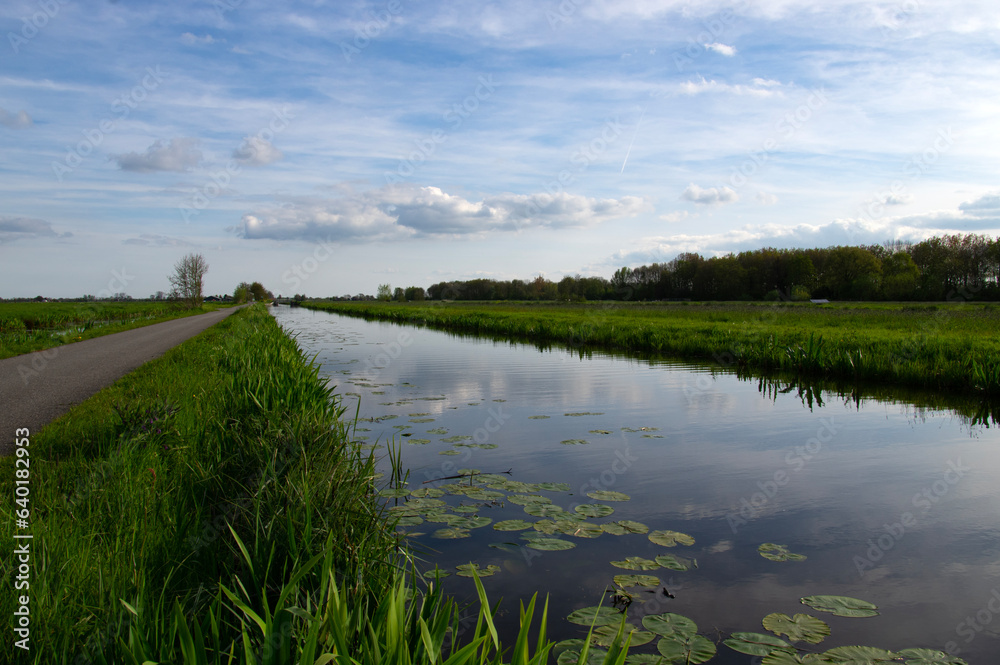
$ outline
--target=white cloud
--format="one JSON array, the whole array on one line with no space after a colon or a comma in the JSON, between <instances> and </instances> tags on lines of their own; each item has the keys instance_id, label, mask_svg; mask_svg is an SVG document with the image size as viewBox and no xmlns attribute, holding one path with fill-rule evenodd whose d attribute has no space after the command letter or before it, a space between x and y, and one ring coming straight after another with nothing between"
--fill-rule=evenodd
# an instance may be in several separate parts
<instances>
[{"instance_id":1,"label":"white cloud","mask_svg":"<svg viewBox=\"0 0 1000 665\"><path fill-rule=\"evenodd\" d=\"M682 193L681 198L702 205L715 205L733 203L739 200L739 195L732 189L726 186L704 189L692 183Z\"/></svg>"},{"instance_id":2,"label":"white cloud","mask_svg":"<svg viewBox=\"0 0 1000 665\"><path fill-rule=\"evenodd\" d=\"M14 114L0 107L0 124L8 127L17 129L29 127L33 124L33 120L27 112L22 110Z\"/></svg>"},{"instance_id":3,"label":"white cloud","mask_svg":"<svg viewBox=\"0 0 1000 665\"><path fill-rule=\"evenodd\" d=\"M682 94L691 95L696 95L704 93L727 93L741 96L746 95L758 97L769 97L780 95L780 91L775 89L781 85L774 81L755 78L753 87L740 84L731 84L719 82L715 80L706 80L703 76L697 81L685 81L679 85L679 90Z\"/></svg>"},{"instance_id":4,"label":"white cloud","mask_svg":"<svg viewBox=\"0 0 1000 665\"><path fill-rule=\"evenodd\" d=\"M733 57L737 51L734 47L716 42L703 45L708 50L710 50L727 57Z\"/></svg>"},{"instance_id":5,"label":"white cloud","mask_svg":"<svg viewBox=\"0 0 1000 665\"><path fill-rule=\"evenodd\" d=\"M660 216L659 219L671 223L679 222L685 220L689 215L689 211L676 211L676 212L665 214Z\"/></svg>"},{"instance_id":6,"label":"white cloud","mask_svg":"<svg viewBox=\"0 0 1000 665\"><path fill-rule=\"evenodd\" d=\"M51 224L44 220L20 217L6 217L0 216L0 244L20 239L44 237L54 237L58 235L52 228Z\"/></svg>"},{"instance_id":7,"label":"white cloud","mask_svg":"<svg viewBox=\"0 0 1000 665\"><path fill-rule=\"evenodd\" d=\"M199 37L190 32L186 32L181 35L180 39L183 44L191 46L192 45L208 45L216 42L217 40L208 34Z\"/></svg>"},{"instance_id":8,"label":"white cloud","mask_svg":"<svg viewBox=\"0 0 1000 665\"><path fill-rule=\"evenodd\" d=\"M982 196L974 201L963 203L959 205L959 209L968 214L976 216L1000 216L1000 193L991 193Z\"/></svg>"},{"instance_id":9,"label":"white cloud","mask_svg":"<svg viewBox=\"0 0 1000 665\"><path fill-rule=\"evenodd\" d=\"M232 230L246 239L289 239L359 241L389 240L422 237L466 236L534 228L578 228L592 226L610 219L633 216L649 208L644 199L626 196L619 199L596 199L579 195L538 193L529 195L503 194L472 201L445 192L438 188L395 185L368 191L352 197L300 200L286 207L254 212L244 215L241 224Z\"/></svg>"},{"instance_id":10,"label":"white cloud","mask_svg":"<svg viewBox=\"0 0 1000 665\"><path fill-rule=\"evenodd\" d=\"M756 195L756 200L763 205L775 205L778 201L778 197L771 193L762 191L758 191Z\"/></svg>"},{"instance_id":11,"label":"white cloud","mask_svg":"<svg viewBox=\"0 0 1000 665\"><path fill-rule=\"evenodd\" d=\"M175 138L164 144L162 140L157 140L143 153L131 152L112 156L122 170L140 172L171 171L184 171L199 164L202 158L202 152L197 148L198 140L193 138Z\"/></svg>"},{"instance_id":12,"label":"white cloud","mask_svg":"<svg viewBox=\"0 0 1000 665\"><path fill-rule=\"evenodd\" d=\"M140 234L138 237L125 239L122 243L127 245L173 247L190 247L195 245L187 241L177 238L156 234Z\"/></svg>"},{"instance_id":13,"label":"white cloud","mask_svg":"<svg viewBox=\"0 0 1000 665\"><path fill-rule=\"evenodd\" d=\"M258 136L247 136L238 148L233 151L232 157L245 165L252 166L263 166L281 160L284 156L282 152L278 149L269 141Z\"/></svg>"}]
</instances>

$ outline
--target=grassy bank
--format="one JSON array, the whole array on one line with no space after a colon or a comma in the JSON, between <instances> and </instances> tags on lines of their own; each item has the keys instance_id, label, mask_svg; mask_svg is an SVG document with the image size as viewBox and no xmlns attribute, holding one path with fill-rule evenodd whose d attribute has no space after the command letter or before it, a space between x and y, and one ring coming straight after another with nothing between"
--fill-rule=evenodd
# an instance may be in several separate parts
<instances>
[{"instance_id":1,"label":"grassy bank","mask_svg":"<svg viewBox=\"0 0 1000 665\"><path fill-rule=\"evenodd\" d=\"M757 372L789 372L807 376L995 395L1000 395L1000 307L990 304L957 303L925 304L835 304L831 305L746 303L569 304L409 303L306 302L303 306L372 319L432 326L449 330L563 344L576 348L592 347L710 360L726 368Z\"/></svg>"},{"instance_id":2,"label":"grassy bank","mask_svg":"<svg viewBox=\"0 0 1000 665\"><path fill-rule=\"evenodd\" d=\"M458 610L435 587L421 585L380 506L374 460L354 443L338 399L262 306L243 310L129 375L30 438L27 502L2 505L3 536L7 543L30 544L28 588L12 591L19 564L12 555L0 563L7 583L0 611L12 618L22 593L30 597L30 651L17 648L10 627L0 647L0 661L46 663L326 663L318 654L349 654L363 663L439 662L458 624ZM499 646L488 615L481 610L479 625L465 634L452 662L491 662ZM6 496L15 496L15 459L0 460L0 483ZM15 527L15 510L29 509L28 526ZM542 636L536 648L542 663L549 647ZM513 662L531 661L525 642ZM33 535L31 541L13 540L14 533Z\"/></svg>"},{"instance_id":3,"label":"grassy bank","mask_svg":"<svg viewBox=\"0 0 1000 665\"><path fill-rule=\"evenodd\" d=\"M0 302L0 359L41 350L173 319L217 310L223 305L205 304L201 308L188 309L179 304L170 302L131 302L127 303L109 302L75 303L49 302Z\"/></svg>"}]
</instances>

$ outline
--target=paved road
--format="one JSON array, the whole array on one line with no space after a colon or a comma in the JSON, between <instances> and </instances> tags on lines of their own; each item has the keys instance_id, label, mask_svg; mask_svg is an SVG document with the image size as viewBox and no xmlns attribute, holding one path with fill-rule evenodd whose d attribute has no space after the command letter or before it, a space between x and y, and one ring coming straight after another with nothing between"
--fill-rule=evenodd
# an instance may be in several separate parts
<instances>
[{"instance_id":1,"label":"paved road","mask_svg":"<svg viewBox=\"0 0 1000 665\"><path fill-rule=\"evenodd\" d=\"M169 349L198 334L231 314L237 308L228 308L213 312L177 319L83 341L47 350L0 360L0 455L11 454L15 429L28 427L33 435L43 426L102 389L150 360L160 357Z\"/></svg>"}]
</instances>

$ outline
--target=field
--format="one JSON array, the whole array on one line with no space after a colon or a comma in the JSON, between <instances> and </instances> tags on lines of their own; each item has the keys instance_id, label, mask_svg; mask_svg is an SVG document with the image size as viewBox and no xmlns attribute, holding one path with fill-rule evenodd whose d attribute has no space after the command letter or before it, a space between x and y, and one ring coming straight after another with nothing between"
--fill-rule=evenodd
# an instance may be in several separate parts
<instances>
[{"instance_id":1,"label":"field","mask_svg":"<svg viewBox=\"0 0 1000 665\"><path fill-rule=\"evenodd\" d=\"M212 311L220 306L211 304L195 309L186 309L179 304L168 302L89 302L72 303L56 302L0 302L0 359L40 350L180 317Z\"/></svg>"},{"instance_id":2,"label":"field","mask_svg":"<svg viewBox=\"0 0 1000 665\"><path fill-rule=\"evenodd\" d=\"M755 373L784 372L804 376L992 395L1000 395L1000 307L992 304L956 303L924 304L699 303L559 304L523 304L414 302L406 303L305 302L302 306L372 319L432 326L449 330L563 345L577 349L600 348L710 361L723 368Z\"/></svg>"}]
</instances>

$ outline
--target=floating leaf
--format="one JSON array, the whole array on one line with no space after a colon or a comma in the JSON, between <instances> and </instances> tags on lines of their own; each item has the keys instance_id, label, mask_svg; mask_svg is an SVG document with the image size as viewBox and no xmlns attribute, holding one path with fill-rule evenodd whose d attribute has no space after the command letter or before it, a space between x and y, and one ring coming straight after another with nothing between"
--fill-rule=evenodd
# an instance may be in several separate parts
<instances>
[{"instance_id":1,"label":"floating leaf","mask_svg":"<svg viewBox=\"0 0 1000 665\"><path fill-rule=\"evenodd\" d=\"M410 417L409 422L414 423L421 423L432 422L436 419L432 418L411 418Z\"/></svg>"},{"instance_id":2,"label":"floating leaf","mask_svg":"<svg viewBox=\"0 0 1000 665\"><path fill-rule=\"evenodd\" d=\"M648 535L649 540L657 544L667 547L672 547L679 543L683 545L693 545L695 542L694 538L686 534L670 530L657 530Z\"/></svg>"},{"instance_id":3,"label":"floating leaf","mask_svg":"<svg viewBox=\"0 0 1000 665\"><path fill-rule=\"evenodd\" d=\"M730 638L724 641L725 645L734 650L745 654L757 656L764 656L776 649L784 649L792 652L793 648L785 641L772 635L749 632L737 632L732 634Z\"/></svg>"},{"instance_id":4,"label":"floating leaf","mask_svg":"<svg viewBox=\"0 0 1000 665\"><path fill-rule=\"evenodd\" d=\"M533 495L515 494L507 497L506 500L512 503L524 506L534 504L551 504L551 499L550 498L538 495Z\"/></svg>"},{"instance_id":5,"label":"floating leaf","mask_svg":"<svg viewBox=\"0 0 1000 665\"><path fill-rule=\"evenodd\" d=\"M526 547L538 550L547 551L554 551L571 549L575 547L575 543L557 538L536 538L528 541Z\"/></svg>"},{"instance_id":6,"label":"floating leaf","mask_svg":"<svg viewBox=\"0 0 1000 665\"><path fill-rule=\"evenodd\" d=\"M782 649L776 649L761 659L761 665L803 665L803 662L795 652ZM823 661L815 659L811 662L815 665L822 665Z\"/></svg>"},{"instance_id":7,"label":"floating leaf","mask_svg":"<svg viewBox=\"0 0 1000 665\"><path fill-rule=\"evenodd\" d=\"M600 536L604 533L603 529L598 525L583 521L573 520L557 520L556 524L561 533L574 537L589 538L596 538Z\"/></svg>"},{"instance_id":8,"label":"floating leaf","mask_svg":"<svg viewBox=\"0 0 1000 665\"><path fill-rule=\"evenodd\" d=\"M607 655L607 651L599 648L592 648L588 651L588 655L584 665L603 665ZM581 652L576 650L568 650L561 653L557 660L557 665L578 665L581 656Z\"/></svg>"},{"instance_id":9,"label":"floating leaf","mask_svg":"<svg viewBox=\"0 0 1000 665\"><path fill-rule=\"evenodd\" d=\"M667 665L662 657L658 655L648 654L632 654L627 657L625 661L626 665Z\"/></svg>"},{"instance_id":10,"label":"floating leaf","mask_svg":"<svg viewBox=\"0 0 1000 665\"><path fill-rule=\"evenodd\" d=\"M498 491L476 488L465 492L465 495L471 499L484 501L488 501L494 499L498 499L504 497L504 493Z\"/></svg>"},{"instance_id":11,"label":"floating leaf","mask_svg":"<svg viewBox=\"0 0 1000 665\"><path fill-rule=\"evenodd\" d=\"M807 557L803 555L792 553L788 550L786 546L773 543L764 543L759 546L758 551L762 557L774 561L796 561L805 560Z\"/></svg>"},{"instance_id":12,"label":"floating leaf","mask_svg":"<svg viewBox=\"0 0 1000 665\"><path fill-rule=\"evenodd\" d=\"M548 535L552 535L556 533L560 530L555 521L548 519L543 519L536 522L532 525L535 531Z\"/></svg>"},{"instance_id":13,"label":"floating leaf","mask_svg":"<svg viewBox=\"0 0 1000 665\"><path fill-rule=\"evenodd\" d=\"M380 497L391 498L398 498L407 496L411 491L407 488L393 488L391 489L387 488L380 491L379 494Z\"/></svg>"},{"instance_id":14,"label":"floating leaf","mask_svg":"<svg viewBox=\"0 0 1000 665\"><path fill-rule=\"evenodd\" d=\"M644 534L649 532L648 526L636 521L628 520L622 520L603 524L602 527L607 533L614 535L623 535L629 533L637 533Z\"/></svg>"},{"instance_id":15,"label":"floating leaf","mask_svg":"<svg viewBox=\"0 0 1000 665\"><path fill-rule=\"evenodd\" d=\"M828 650L820 655L816 662L833 665L880 665L899 664L894 660L895 653L878 648L863 646L844 646Z\"/></svg>"},{"instance_id":16,"label":"floating leaf","mask_svg":"<svg viewBox=\"0 0 1000 665\"><path fill-rule=\"evenodd\" d=\"M527 418L532 419L548 419L551 417L547 415L534 415Z\"/></svg>"},{"instance_id":17,"label":"floating leaf","mask_svg":"<svg viewBox=\"0 0 1000 665\"><path fill-rule=\"evenodd\" d=\"M575 624L590 627L591 625L598 626L617 624L621 619L621 615L616 609L605 606L598 607L594 606L580 609L573 612L566 617L568 621Z\"/></svg>"},{"instance_id":18,"label":"floating leaf","mask_svg":"<svg viewBox=\"0 0 1000 665\"><path fill-rule=\"evenodd\" d=\"M499 543L492 543L488 545L488 547L501 550L507 552L519 552L522 546L520 544L509 542L503 542Z\"/></svg>"},{"instance_id":19,"label":"floating leaf","mask_svg":"<svg viewBox=\"0 0 1000 665\"><path fill-rule=\"evenodd\" d=\"M688 665L696 665L708 661L716 655L716 647L714 643L700 635L695 635L686 639L668 638L661 639L657 644L657 651L666 658L673 661L680 661Z\"/></svg>"},{"instance_id":20,"label":"floating leaf","mask_svg":"<svg viewBox=\"0 0 1000 665\"><path fill-rule=\"evenodd\" d=\"M414 445L425 445L430 443L431 441L430 439L416 438L411 438L407 440L407 443Z\"/></svg>"},{"instance_id":21,"label":"floating leaf","mask_svg":"<svg viewBox=\"0 0 1000 665\"><path fill-rule=\"evenodd\" d=\"M629 570L654 570L660 568L660 564L652 560L637 556L633 556L619 561L611 561L611 564L617 567Z\"/></svg>"},{"instance_id":22,"label":"floating leaf","mask_svg":"<svg viewBox=\"0 0 1000 665\"><path fill-rule=\"evenodd\" d=\"M460 505L453 508L453 512L463 514L473 514L478 512L481 506L473 505Z\"/></svg>"},{"instance_id":23,"label":"floating leaf","mask_svg":"<svg viewBox=\"0 0 1000 665\"><path fill-rule=\"evenodd\" d=\"M419 488L412 491L410 496L417 498L434 498L442 496L446 493L442 490L437 488Z\"/></svg>"},{"instance_id":24,"label":"floating leaf","mask_svg":"<svg viewBox=\"0 0 1000 665\"><path fill-rule=\"evenodd\" d=\"M906 665L967 665L966 661L957 657L951 656L944 652L928 649L905 649L895 653L896 657L901 657L905 659Z\"/></svg>"},{"instance_id":25,"label":"floating leaf","mask_svg":"<svg viewBox=\"0 0 1000 665\"><path fill-rule=\"evenodd\" d=\"M663 637L677 637L681 639L686 639L694 636L697 632L697 626L694 621L682 615L674 613L665 613L658 615L648 615L642 618L642 623L645 628Z\"/></svg>"},{"instance_id":26,"label":"floating leaf","mask_svg":"<svg viewBox=\"0 0 1000 665\"><path fill-rule=\"evenodd\" d=\"M458 526L464 518L458 515L441 512L427 512L424 516L424 518L427 522L447 524L449 526Z\"/></svg>"},{"instance_id":27,"label":"floating leaf","mask_svg":"<svg viewBox=\"0 0 1000 665\"><path fill-rule=\"evenodd\" d=\"M551 504L546 504L535 503L524 506L524 512L537 517L549 517L561 514L565 512L561 507Z\"/></svg>"},{"instance_id":28,"label":"floating leaf","mask_svg":"<svg viewBox=\"0 0 1000 665\"><path fill-rule=\"evenodd\" d=\"M678 571L688 571L691 567L691 561L682 557L678 557L671 554L665 554L655 557L655 562L668 569Z\"/></svg>"},{"instance_id":29,"label":"floating leaf","mask_svg":"<svg viewBox=\"0 0 1000 665\"><path fill-rule=\"evenodd\" d=\"M485 569L479 567L479 564L475 563L456 565L457 572L456 575L463 577L473 577L475 573L480 577L487 577L493 575L501 570L499 566L492 564L488 565Z\"/></svg>"},{"instance_id":30,"label":"floating leaf","mask_svg":"<svg viewBox=\"0 0 1000 665\"><path fill-rule=\"evenodd\" d=\"M641 438L661 439L666 438L662 435L650 434L643 434Z\"/></svg>"},{"instance_id":31,"label":"floating leaf","mask_svg":"<svg viewBox=\"0 0 1000 665\"><path fill-rule=\"evenodd\" d=\"M448 430L444 428L440 428L428 429L427 432L428 434L441 435L447 434Z\"/></svg>"},{"instance_id":32,"label":"floating leaf","mask_svg":"<svg viewBox=\"0 0 1000 665\"><path fill-rule=\"evenodd\" d=\"M878 615L877 606L866 601L844 596L822 595L816 595L801 598L800 602L817 610L831 613L837 616L852 617L869 617Z\"/></svg>"},{"instance_id":33,"label":"floating leaf","mask_svg":"<svg viewBox=\"0 0 1000 665\"><path fill-rule=\"evenodd\" d=\"M830 626L818 618L806 614L798 613L791 617L782 613L773 613L763 617L762 624L764 628L778 635L785 634L792 641L803 641L813 644L817 644L830 634Z\"/></svg>"},{"instance_id":34,"label":"floating leaf","mask_svg":"<svg viewBox=\"0 0 1000 665\"><path fill-rule=\"evenodd\" d=\"M611 646L618 632L618 625L606 625L595 628L591 636L591 643L599 646ZM656 637L653 633L646 631L640 631L631 623L624 624L624 637L630 637L630 648L640 646L650 642Z\"/></svg>"},{"instance_id":35,"label":"floating leaf","mask_svg":"<svg viewBox=\"0 0 1000 665\"><path fill-rule=\"evenodd\" d=\"M538 484L538 489L540 490L562 492L567 492L571 489L569 484L565 483L560 483L544 482Z\"/></svg>"},{"instance_id":36,"label":"floating leaf","mask_svg":"<svg viewBox=\"0 0 1000 665\"><path fill-rule=\"evenodd\" d=\"M660 578L650 575L620 574L613 577L615 583L622 587L638 586L649 587L655 587L660 585Z\"/></svg>"},{"instance_id":37,"label":"floating leaf","mask_svg":"<svg viewBox=\"0 0 1000 665\"><path fill-rule=\"evenodd\" d=\"M465 538L470 536L469 530L464 528L454 527L453 528L439 529L432 534L432 537L442 539L452 539Z\"/></svg>"},{"instance_id":38,"label":"floating leaf","mask_svg":"<svg viewBox=\"0 0 1000 665\"><path fill-rule=\"evenodd\" d=\"M603 490L597 490L585 494L590 498L597 500L608 501L628 501L631 497L624 493L615 491Z\"/></svg>"},{"instance_id":39,"label":"floating leaf","mask_svg":"<svg viewBox=\"0 0 1000 665\"><path fill-rule=\"evenodd\" d=\"M472 440L473 437L469 435L456 435L443 439L442 438L442 442L449 443L456 443L458 442Z\"/></svg>"},{"instance_id":40,"label":"floating leaf","mask_svg":"<svg viewBox=\"0 0 1000 665\"><path fill-rule=\"evenodd\" d=\"M560 443L564 445L585 445L590 443L586 440L580 439L568 439L566 440L562 440Z\"/></svg>"},{"instance_id":41,"label":"floating leaf","mask_svg":"<svg viewBox=\"0 0 1000 665\"><path fill-rule=\"evenodd\" d=\"M423 523L423 519L417 515L404 515L397 520L396 525L399 526L415 526Z\"/></svg>"},{"instance_id":42,"label":"floating leaf","mask_svg":"<svg viewBox=\"0 0 1000 665\"><path fill-rule=\"evenodd\" d=\"M425 510L431 508L446 508L448 504L444 501L436 498L431 498L429 494L428 497L414 498L409 499L406 505L411 508ZM437 492L441 490L433 490Z\"/></svg>"},{"instance_id":43,"label":"floating leaf","mask_svg":"<svg viewBox=\"0 0 1000 665\"><path fill-rule=\"evenodd\" d=\"M445 450L438 453L440 455L457 455L461 454L460 451L459 451L451 449L449 450Z\"/></svg>"},{"instance_id":44,"label":"floating leaf","mask_svg":"<svg viewBox=\"0 0 1000 665\"><path fill-rule=\"evenodd\" d=\"M492 522L491 518L483 516L477 516L473 517L461 517L450 524L453 526L468 529L480 528L488 525Z\"/></svg>"},{"instance_id":45,"label":"floating leaf","mask_svg":"<svg viewBox=\"0 0 1000 665\"><path fill-rule=\"evenodd\" d=\"M571 413L565 413L564 416L577 417L582 416L599 415L603 415L603 412L575 412Z\"/></svg>"},{"instance_id":46,"label":"floating leaf","mask_svg":"<svg viewBox=\"0 0 1000 665\"><path fill-rule=\"evenodd\" d=\"M493 529L500 531L515 531L527 529L532 527L532 523L521 519L513 519L511 520L506 520L498 522L493 525Z\"/></svg>"},{"instance_id":47,"label":"floating leaf","mask_svg":"<svg viewBox=\"0 0 1000 665\"><path fill-rule=\"evenodd\" d=\"M586 643L583 639L575 639L569 639L561 641L553 645L552 651L556 656L567 650L574 650L578 652L581 652Z\"/></svg>"},{"instance_id":48,"label":"floating leaf","mask_svg":"<svg viewBox=\"0 0 1000 665\"><path fill-rule=\"evenodd\" d=\"M582 504L584 505L579 505L574 508L575 512L586 517L594 518L603 517L611 514L615 511L612 507L601 504Z\"/></svg>"}]
</instances>

